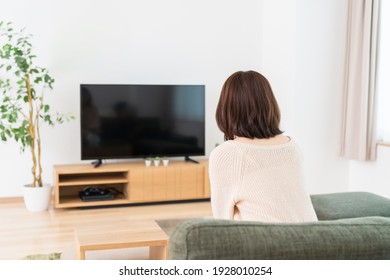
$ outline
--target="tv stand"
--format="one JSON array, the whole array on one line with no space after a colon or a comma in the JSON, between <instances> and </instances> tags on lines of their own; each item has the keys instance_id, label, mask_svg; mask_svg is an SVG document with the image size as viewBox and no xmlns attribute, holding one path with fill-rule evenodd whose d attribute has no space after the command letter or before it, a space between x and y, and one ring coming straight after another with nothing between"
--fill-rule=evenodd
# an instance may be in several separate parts
<instances>
[{"instance_id":1,"label":"tv stand","mask_svg":"<svg viewBox=\"0 0 390 280\"><path fill-rule=\"evenodd\" d=\"M98 160L92 162L91 164L93 164L95 168L100 167L98 166L102 165L102 159L98 159Z\"/></svg>"},{"instance_id":2,"label":"tv stand","mask_svg":"<svg viewBox=\"0 0 390 280\"><path fill-rule=\"evenodd\" d=\"M147 167L144 161L132 162L104 163L98 169L90 164L74 164L58 165L54 166L54 184L55 208L87 207L149 203L168 202L210 199L210 193L208 171L208 160L203 159L197 164L190 163L182 160L170 160L169 165L165 166L160 165ZM114 199L97 201L82 201L79 194L87 187L106 189L114 192L115 195Z\"/></svg>"},{"instance_id":3,"label":"tv stand","mask_svg":"<svg viewBox=\"0 0 390 280\"><path fill-rule=\"evenodd\" d=\"M195 160L190 158L189 156L185 156L185 161L188 162L192 162L198 164L199 164L199 162Z\"/></svg>"}]
</instances>

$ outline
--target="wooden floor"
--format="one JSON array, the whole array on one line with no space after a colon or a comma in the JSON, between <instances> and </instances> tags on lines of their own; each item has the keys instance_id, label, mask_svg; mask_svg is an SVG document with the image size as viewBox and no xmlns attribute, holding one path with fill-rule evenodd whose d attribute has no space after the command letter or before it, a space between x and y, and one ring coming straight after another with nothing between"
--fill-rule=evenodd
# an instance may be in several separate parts
<instances>
[{"instance_id":1,"label":"wooden floor","mask_svg":"<svg viewBox=\"0 0 390 280\"><path fill-rule=\"evenodd\" d=\"M45 254L55 252L61 252L63 259L75 259L74 242L74 225L79 223L96 222L106 223L111 221L120 220L152 220L185 218L204 217L211 216L211 211L210 202L200 202L178 203L131 206L111 207L88 209L56 209L50 208L49 211L38 213L27 212L21 198L9 198L11 199L0 198L0 260L17 260L31 254ZM128 259L137 259L137 251L131 252L106 252L106 255L91 255L91 259L127 259L126 254L133 255Z\"/></svg>"}]
</instances>

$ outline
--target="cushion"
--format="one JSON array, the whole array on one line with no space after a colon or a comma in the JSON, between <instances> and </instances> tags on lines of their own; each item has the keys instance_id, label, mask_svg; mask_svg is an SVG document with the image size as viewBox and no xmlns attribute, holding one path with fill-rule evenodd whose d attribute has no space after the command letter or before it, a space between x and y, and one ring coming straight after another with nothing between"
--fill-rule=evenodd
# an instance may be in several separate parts
<instances>
[{"instance_id":1,"label":"cushion","mask_svg":"<svg viewBox=\"0 0 390 280\"><path fill-rule=\"evenodd\" d=\"M366 192L346 192L344 193L335 193L329 194L311 195L312 203L319 220L331 220L362 217L377 216L390 217L390 200L381 196Z\"/></svg>"}]
</instances>

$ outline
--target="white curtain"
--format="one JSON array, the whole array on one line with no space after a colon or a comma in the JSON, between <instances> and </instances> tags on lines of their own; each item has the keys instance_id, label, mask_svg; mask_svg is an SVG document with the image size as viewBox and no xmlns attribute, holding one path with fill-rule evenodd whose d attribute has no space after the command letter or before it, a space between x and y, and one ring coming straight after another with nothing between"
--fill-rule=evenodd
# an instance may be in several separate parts
<instances>
[{"instance_id":1,"label":"white curtain","mask_svg":"<svg viewBox=\"0 0 390 280\"><path fill-rule=\"evenodd\" d=\"M376 156L375 113L375 97L376 67L379 0L348 0L348 15L347 36L343 101L342 124L340 154L345 157L352 159L365 161L368 160L374 160Z\"/></svg>"}]
</instances>

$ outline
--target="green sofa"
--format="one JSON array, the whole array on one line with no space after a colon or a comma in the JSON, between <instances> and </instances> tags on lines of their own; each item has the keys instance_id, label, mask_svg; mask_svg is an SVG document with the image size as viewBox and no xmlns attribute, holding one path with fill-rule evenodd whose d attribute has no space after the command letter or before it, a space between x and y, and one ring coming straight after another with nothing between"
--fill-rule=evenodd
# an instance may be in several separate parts
<instances>
[{"instance_id":1,"label":"green sofa","mask_svg":"<svg viewBox=\"0 0 390 280\"><path fill-rule=\"evenodd\" d=\"M177 259L208 260L225 259L261 259L265 260L298 259L302 260L317 259L376 259L390 259L390 200L386 198L370 193L362 192L349 192L310 196L319 221L317 222L281 224L273 223L251 222L207 219L195 219L182 222L176 225L171 232L169 242L169 259Z\"/></svg>"}]
</instances>

